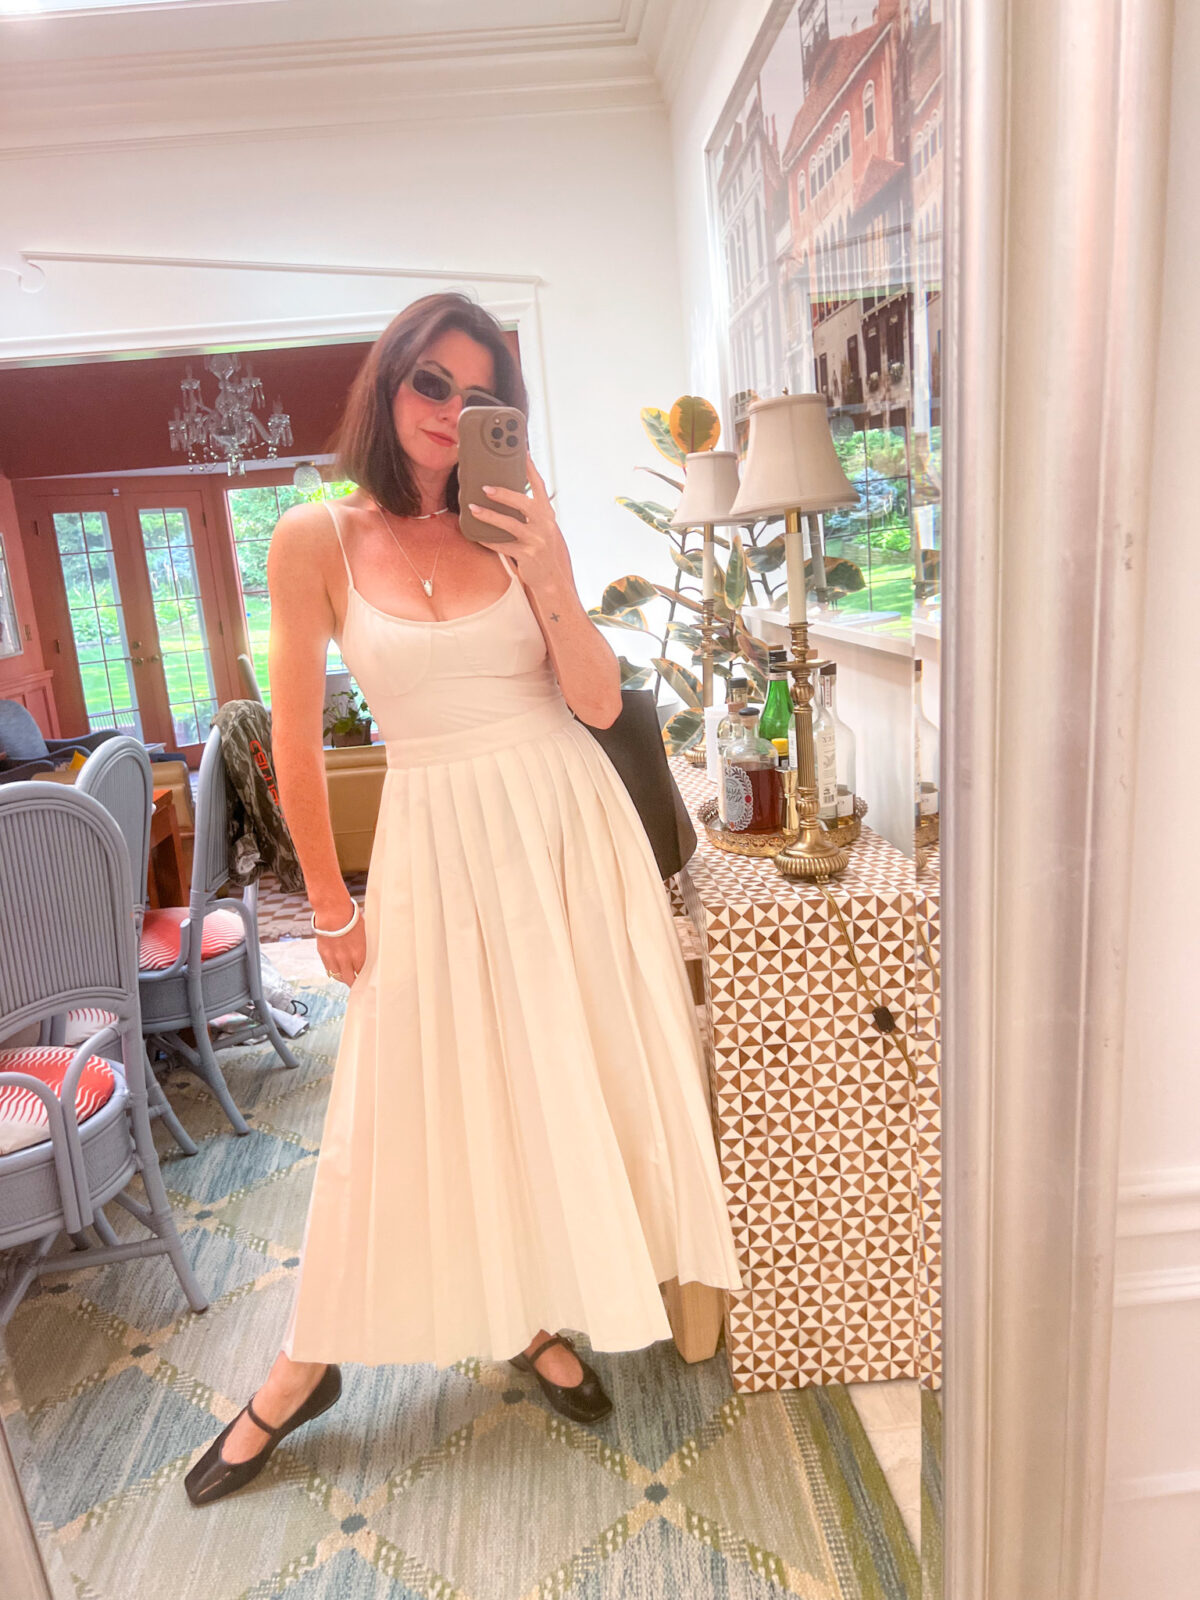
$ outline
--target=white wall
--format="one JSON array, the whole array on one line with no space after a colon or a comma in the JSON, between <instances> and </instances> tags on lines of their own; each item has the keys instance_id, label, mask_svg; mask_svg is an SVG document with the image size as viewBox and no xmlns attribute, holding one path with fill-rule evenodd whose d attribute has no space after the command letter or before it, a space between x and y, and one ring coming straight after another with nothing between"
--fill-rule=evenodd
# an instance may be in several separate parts
<instances>
[{"instance_id":1,"label":"white wall","mask_svg":"<svg viewBox=\"0 0 1200 1600\"><path fill-rule=\"evenodd\" d=\"M631 469L655 458L637 418L643 404L669 404L687 385L672 198L671 156L665 110L640 105L539 115L511 115L293 133L156 142L10 159L0 168L5 236L15 249L414 267L447 272L540 275L549 426L563 526L584 603L598 603L604 583L631 570L669 582L675 573L659 538L614 503L615 494L637 494L649 481ZM11 277L0 276L0 330L8 339L36 333L48 342L84 329L113 330L114 343L136 344L140 331L205 322L212 310L179 270L113 267L86 269L51 263L44 293L24 296ZM270 315L249 274L231 274L212 290L224 309L240 293L247 321ZM425 290L423 285L398 282L393 311ZM632 656L637 634L610 634Z\"/></svg>"},{"instance_id":2,"label":"white wall","mask_svg":"<svg viewBox=\"0 0 1200 1600\"><path fill-rule=\"evenodd\" d=\"M1196 972L1200 951L1200 858L1190 835L1200 791L1200 744L1194 711L1200 700L1200 544L1195 537L1194 426L1190 401L1200 360L1200 322L1195 299L1195 267L1200 247L1200 7L1177 5L1163 313L1160 340L1139 748L1138 807L1144 823L1135 843L1122 1127L1122 1195L1112 1375L1103 1600L1190 1600L1200 1583L1200 1076L1200 1037L1196 1009Z\"/></svg>"}]
</instances>

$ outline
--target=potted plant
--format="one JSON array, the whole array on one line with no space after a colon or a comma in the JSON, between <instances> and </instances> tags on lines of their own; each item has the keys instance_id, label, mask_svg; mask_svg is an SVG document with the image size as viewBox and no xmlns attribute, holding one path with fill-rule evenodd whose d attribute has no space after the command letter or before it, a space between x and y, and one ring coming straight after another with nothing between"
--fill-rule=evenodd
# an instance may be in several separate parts
<instances>
[{"instance_id":1,"label":"potted plant","mask_svg":"<svg viewBox=\"0 0 1200 1600\"><path fill-rule=\"evenodd\" d=\"M701 620L702 536L694 530L677 531L668 526L673 512L659 503L618 496L618 501L669 542L669 553L676 570L673 588L631 573L606 585L600 606L589 608L588 615L600 626L658 635L660 643L651 667L637 666L620 655L622 688L641 688L654 676L655 699L659 681L665 681L684 703L661 728L668 755L678 754L698 741L703 731L701 682L693 669L701 665ZM740 672L748 678L758 699L766 695L767 646L751 633L740 614L744 601L756 602L758 589L768 605L778 604L786 590L782 575L772 578L785 564L784 534L773 531L784 519L775 516L714 532L714 544L729 555L716 561L714 673L725 678ZM654 448L678 470L684 468L686 454L715 448L720 434L719 416L711 403L697 396L682 396L669 413L646 407L640 417ZM846 589L862 588L864 579L853 562L827 563L827 583ZM650 626L643 607L661 599L668 603L665 629ZM650 468L639 468L650 472L682 493L682 478ZM667 656L666 649L672 642L690 655L689 667ZM684 620L675 620L678 607L684 608Z\"/></svg>"},{"instance_id":2,"label":"potted plant","mask_svg":"<svg viewBox=\"0 0 1200 1600\"><path fill-rule=\"evenodd\" d=\"M340 747L369 744L371 740L371 716L365 700L355 689L338 692L331 696L327 707L324 728L324 736L332 747Z\"/></svg>"}]
</instances>

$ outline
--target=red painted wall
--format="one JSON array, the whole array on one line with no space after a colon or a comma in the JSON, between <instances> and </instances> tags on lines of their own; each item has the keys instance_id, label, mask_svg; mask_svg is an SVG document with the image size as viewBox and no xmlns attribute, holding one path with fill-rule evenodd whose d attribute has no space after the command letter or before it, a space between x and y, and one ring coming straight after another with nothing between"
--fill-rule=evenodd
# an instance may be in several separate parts
<instances>
[{"instance_id":1,"label":"red painted wall","mask_svg":"<svg viewBox=\"0 0 1200 1600\"><path fill-rule=\"evenodd\" d=\"M211 405L218 380L203 367L203 356L169 357L62 364L0 371L0 469L10 480L165 467L186 468L185 456L170 449L167 422L181 402L179 385L189 364L202 385L200 398ZM254 373L262 378L267 413L278 397L289 414L295 442L291 454L308 457L328 451L349 386L371 344L363 343L252 351L248 356Z\"/></svg>"}]
</instances>

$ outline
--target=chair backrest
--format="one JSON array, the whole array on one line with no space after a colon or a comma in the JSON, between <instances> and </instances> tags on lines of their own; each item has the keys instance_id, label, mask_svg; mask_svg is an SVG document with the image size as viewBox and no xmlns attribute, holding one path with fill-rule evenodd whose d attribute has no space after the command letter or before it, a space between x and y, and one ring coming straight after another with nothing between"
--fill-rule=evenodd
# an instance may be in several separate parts
<instances>
[{"instance_id":1,"label":"chair backrest","mask_svg":"<svg viewBox=\"0 0 1200 1600\"><path fill-rule=\"evenodd\" d=\"M9 760L24 761L48 757L48 748L44 737L32 713L20 702L0 698L0 746Z\"/></svg>"},{"instance_id":2,"label":"chair backrest","mask_svg":"<svg viewBox=\"0 0 1200 1600\"><path fill-rule=\"evenodd\" d=\"M190 904L193 917L203 913L203 909L229 877L229 809L220 729L214 725L207 736L199 769L195 802L195 817Z\"/></svg>"},{"instance_id":3,"label":"chair backrest","mask_svg":"<svg viewBox=\"0 0 1200 1600\"><path fill-rule=\"evenodd\" d=\"M138 913L144 911L147 899L147 880L152 820L154 807L152 765L147 751L138 740L127 736L118 736L99 745L79 770L75 784L77 790L94 795L116 820L126 844L130 861L133 901Z\"/></svg>"},{"instance_id":4,"label":"chair backrest","mask_svg":"<svg viewBox=\"0 0 1200 1600\"><path fill-rule=\"evenodd\" d=\"M137 943L128 852L118 824L100 801L72 786L20 780L0 787L0 1038L75 1008L96 1006L113 1012L131 1025L124 1033L141 1052Z\"/></svg>"},{"instance_id":5,"label":"chair backrest","mask_svg":"<svg viewBox=\"0 0 1200 1600\"><path fill-rule=\"evenodd\" d=\"M240 653L237 658L239 668L245 691L245 698L253 699L261 704L265 702L253 663L250 657L244 653Z\"/></svg>"}]
</instances>

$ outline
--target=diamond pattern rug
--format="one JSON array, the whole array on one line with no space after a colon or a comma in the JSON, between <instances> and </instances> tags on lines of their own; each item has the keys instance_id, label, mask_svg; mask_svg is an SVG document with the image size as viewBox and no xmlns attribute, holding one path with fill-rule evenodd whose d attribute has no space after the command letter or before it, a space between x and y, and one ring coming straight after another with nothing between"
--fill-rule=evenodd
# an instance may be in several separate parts
<instances>
[{"instance_id":1,"label":"diamond pattern rug","mask_svg":"<svg viewBox=\"0 0 1200 1600\"><path fill-rule=\"evenodd\" d=\"M163 1082L200 1152L183 1158L155 1123L164 1174L184 1244L212 1303L201 1315L189 1312L165 1258L49 1275L38 1283L7 1326L0 1351L0 1411L62 1600L462 1600L918 1600L921 1573L911 1543L846 1389L835 1386L735 1395L724 1350L705 1363L685 1365L669 1340L617 1355L581 1346L614 1398L614 1414L591 1428L568 1423L549 1408L534 1381L501 1362L343 1368L343 1397L333 1409L283 1442L260 1477L242 1492L201 1510L187 1502L181 1479L202 1448L265 1378L285 1326L347 991L336 983L297 986L312 1025L292 1043L302 1066L290 1072L262 1044L220 1051L223 1067L253 1132L239 1139L195 1079L180 1071ZM123 1239L142 1232L125 1210L111 1203L106 1214Z\"/></svg>"}]
</instances>

